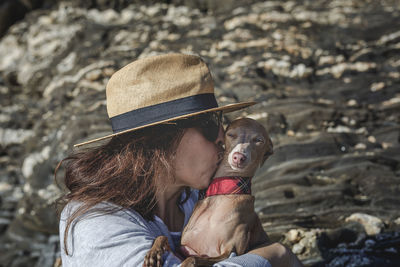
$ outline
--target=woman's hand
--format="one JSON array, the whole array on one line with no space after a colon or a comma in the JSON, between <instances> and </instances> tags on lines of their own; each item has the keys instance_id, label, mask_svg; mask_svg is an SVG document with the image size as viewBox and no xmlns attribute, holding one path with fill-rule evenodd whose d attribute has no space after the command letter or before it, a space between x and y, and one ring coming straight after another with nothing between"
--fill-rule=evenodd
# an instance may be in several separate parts
<instances>
[{"instance_id":1,"label":"woman's hand","mask_svg":"<svg viewBox=\"0 0 400 267\"><path fill-rule=\"evenodd\" d=\"M299 259L294 255L292 251L283 245L279 243L270 243L252 250L247 253L249 253L258 255L263 257L269 261L273 267L277 266L281 267L299 267L303 266Z\"/></svg>"}]
</instances>

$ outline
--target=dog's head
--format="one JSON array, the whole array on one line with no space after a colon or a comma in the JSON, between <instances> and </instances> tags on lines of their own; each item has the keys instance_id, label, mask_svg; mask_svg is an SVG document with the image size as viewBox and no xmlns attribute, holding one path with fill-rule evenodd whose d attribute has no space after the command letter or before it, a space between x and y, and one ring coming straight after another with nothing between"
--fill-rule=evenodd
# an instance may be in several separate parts
<instances>
[{"instance_id":1,"label":"dog's head","mask_svg":"<svg viewBox=\"0 0 400 267\"><path fill-rule=\"evenodd\" d=\"M231 169L239 175L247 174L245 175L253 176L255 172L266 160L273 152L273 147L272 142L265 128L261 124L254 120L249 118L243 118L233 121L227 128L225 136L225 157Z\"/></svg>"}]
</instances>

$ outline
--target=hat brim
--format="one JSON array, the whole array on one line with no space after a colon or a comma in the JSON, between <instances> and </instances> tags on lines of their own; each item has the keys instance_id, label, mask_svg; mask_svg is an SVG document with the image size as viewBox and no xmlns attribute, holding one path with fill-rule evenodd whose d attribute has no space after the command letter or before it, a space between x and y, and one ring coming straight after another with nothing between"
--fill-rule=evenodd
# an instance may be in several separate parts
<instances>
[{"instance_id":1,"label":"hat brim","mask_svg":"<svg viewBox=\"0 0 400 267\"><path fill-rule=\"evenodd\" d=\"M74 145L74 147L78 147L89 144L107 139L123 134L137 130L169 122L190 117L209 112L220 111L227 113L235 111L257 104L257 102L251 101L247 102L244 102L226 105L225 106L217 107L196 112L184 115L173 117L168 119L155 122L144 125L126 130L116 133L111 134L103 137L98 138L88 141L80 143Z\"/></svg>"}]
</instances>

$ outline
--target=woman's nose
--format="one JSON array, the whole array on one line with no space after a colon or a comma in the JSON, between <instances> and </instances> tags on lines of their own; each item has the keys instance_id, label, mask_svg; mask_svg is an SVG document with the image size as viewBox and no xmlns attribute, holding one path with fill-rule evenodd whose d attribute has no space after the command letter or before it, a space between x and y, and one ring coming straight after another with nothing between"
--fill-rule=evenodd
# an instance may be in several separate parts
<instances>
[{"instance_id":1,"label":"woman's nose","mask_svg":"<svg viewBox=\"0 0 400 267\"><path fill-rule=\"evenodd\" d=\"M218 136L215 142L215 145L216 143L219 147L223 148L225 142L224 137L225 136L224 132L224 128L221 126L220 125Z\"/></svg>"}]
</instances>

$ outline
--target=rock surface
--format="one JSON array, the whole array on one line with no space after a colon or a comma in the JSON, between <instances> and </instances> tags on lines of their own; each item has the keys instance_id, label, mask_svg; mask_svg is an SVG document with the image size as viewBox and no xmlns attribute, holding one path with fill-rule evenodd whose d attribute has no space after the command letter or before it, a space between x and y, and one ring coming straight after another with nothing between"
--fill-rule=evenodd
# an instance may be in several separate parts
<instances>
[{"instance_id":1,"label":"rock surface","mask_svg":"<svg viewBox=\"0 0 400 267\"><path fill-rule=\"evenodd\" d=\"M382 220L376 217L367 214L359 213L354 213L349 217L344 220L348 222L354 221L360 223L364 228L365 232L369 235L376 235L380 233L384 226Z\"/></svg>"},{"instance_id":2,"label":"rock surface","mask_svg":"<svg viewBox=\"0 0 400 267\"><path fill-rule=\"evenodd\" d=\"M198 1L176 1L177 5L157 3L145 6L138 1L130 5L123 1L98 1L100 7L77 5L78 1L61 2L51 7L33 11L11 27L0 41L0 236L0 266L53 266L59 255L57 217L53 202L62 192L54 183L53 173L57 163L71 151L73 144L110 133L105 104L105 84L114 72L134 59L165 52L182 52L199 54L210 64L215 80L217 97L220 104L251 100L259 101L259 105L226 116L227 122L239 116L252 117L267 126L273 140L275 153L258 172L253 183L256 206L264 227L273 240L279 240L293 249L306 266L400 266L400 185L400 11L400 1L333 0L328 1L244 1L229 5L212 6L210 0L207 7L193 8ZM379 223L367 231L372 222L350 217L359 213L373 216Z\"/></svg>"}]
</instances>

